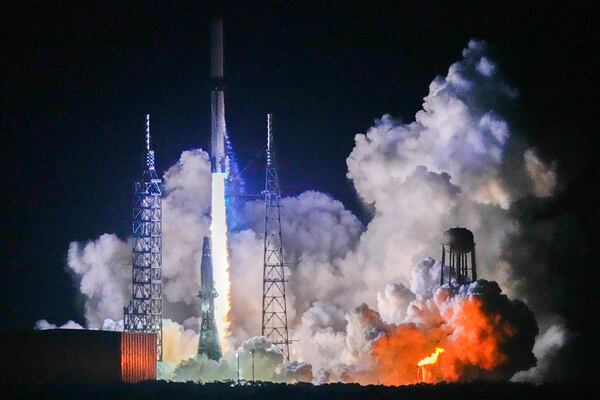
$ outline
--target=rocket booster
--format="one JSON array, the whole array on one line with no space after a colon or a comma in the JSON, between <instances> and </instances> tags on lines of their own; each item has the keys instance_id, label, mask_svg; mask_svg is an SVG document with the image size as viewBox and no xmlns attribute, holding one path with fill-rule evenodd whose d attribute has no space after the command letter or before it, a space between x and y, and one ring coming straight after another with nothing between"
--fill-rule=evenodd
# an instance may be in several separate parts
<instances>
[{"instance_id":1,"label":"rocket booster","mask_svg":"<svg viewBox=\"0 0 600 400\"><path fill-rule=\"evenodd\" d=\"M205 237L203 243L203 248L201 266L201 288L197 295L201 300L201 313L200 336L198 347L198 354L205 354L209 359L217 361L221 358L222 353L215 317L215 309L214 300L217 296L217 292L214 287L210 239Z\"/></svg>"},{"instance_id":2,"label":"rocket booster","mask_svg":"<svg viewBox=\"0 0 600 400\"><path fill-rule=\"evenodd\" d=\"M214 19L211 24L211 79L212 83L211 98L211 172L226 173L225 134L226 130L225 117L224 90L223 43L223 22L220 17Z\"/></svg>"},{"instance_id":3,"label":"rocket booster","mask_svg":"<svg viewBox=\"0 0 600 400\"><path fill-rule=\"evenodd\" d=\"M204 237L200 272L201 278L201 288L197 295L202 299L202 311L209 311L214 314L214 300L218 295L216 289L214 288L213 271L211 252L211 245L209 237Z\"/></svg>"}]
</instances>

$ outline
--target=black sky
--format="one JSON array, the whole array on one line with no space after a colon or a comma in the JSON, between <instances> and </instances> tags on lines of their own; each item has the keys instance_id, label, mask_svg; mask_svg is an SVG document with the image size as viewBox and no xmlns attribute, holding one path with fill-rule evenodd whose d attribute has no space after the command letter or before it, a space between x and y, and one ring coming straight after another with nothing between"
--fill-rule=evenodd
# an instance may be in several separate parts
<instances>
[{"instance_id":1,"label":"black sky","mask_svg":"<svg viewBox=\"0 0 600 400\"><path fill-rule=\"evenodd\" d=\"M593 235L598 206L596 200L598 134L593 125L596 67L591 57L598 43L596 14L583 4L542 5L537 2L305 2L227 2L224 7L227 96L227 121L242 167L263 147L265 113L272 111L284 192L291 195L312 188L332 194L363 219L368 218L346 177L345 160L352 148L354 134L366 131L384 112L412 121L433 78L457 61L470 38L489 41L507 81L520 91L519 131L526 141L538 147L546 160L557 160L565 194L550 212L573 213L582 221L584 233ZM209 138L208 22L212 7L206 2L101 2L27 2L3 14L5 37L1 147L2 161L2 245L4 262L0 267L0 292L3 326L10 329L30 329L38 318L61 322L72 319L82 322L81 304L74 300L77 293L65 269L66 253L69 241L92 239L105 232L115 232L124 239L129 234L132 184L142 168L144 114L150 112L158 166L162 171L175 162L183 150L207 146ZM248 186L257 190L261 183L260 165L248 169ZM596 283L598 263L592 257L598 250L587 249L583 259L595 264L586 271ZM568 298L576 306L582 295L575 279L569 287ZM589 334L598 318L579 323L578 329ZM594 296L589 289L583 296Z\"/></svg>"}]
</instances>

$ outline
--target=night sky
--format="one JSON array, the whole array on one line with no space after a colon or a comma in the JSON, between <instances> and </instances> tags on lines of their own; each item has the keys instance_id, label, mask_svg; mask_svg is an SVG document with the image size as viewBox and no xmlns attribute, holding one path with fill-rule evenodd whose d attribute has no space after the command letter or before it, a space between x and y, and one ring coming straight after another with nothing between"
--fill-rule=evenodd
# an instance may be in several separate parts
<instances>
[{"instance_id":1,"label":"night sky","mask_svg":"<svg viewBox=\"0 0 600 400\"><path fill-rule=\"evenodd\" d=\"M435 75L444 75L471 38L485 39L492 47L501 72L520 93L517 133L528 143L537 147L544 161L557 161L561 193L550 203L523 206L530 220L573 214L581 242L561 246L552 278L561 281L561 294L568 326L577 333L580 347L593 340L592 351L597 352L598 302L592 285L598 282L598 166L595 156L600 146L592 117L598 67L591 60L598 43L596 14L582 5L542 6L527 2L504 3L478 2L311 2L228 2L224 7L225 33L226 117L228 128L243 169L264 146L266 112L274 113L274 127L282 190L290 196L312 188L331 194L367 223L369 218L346 177L346 158L352 149L354 134L364 132L385 112L411 122ZM30 329L40 317L60 323L70 319L83 323L82 304L65 266L68 242L90 240L107 231L126 239L130 232L132 184L143 168L145 114L150 112L154 147L160 172L175 163L183 150L209 145L209 22L212 8L208 2L187 2L89 2L54 5L30 1L4 14L5 40L4 63L1 149L2 171L2 264L0 268L0 315L5 329ZM262 183L262 158L246 169L248 190L258 192Z\"/></svg>"}]
</instances>

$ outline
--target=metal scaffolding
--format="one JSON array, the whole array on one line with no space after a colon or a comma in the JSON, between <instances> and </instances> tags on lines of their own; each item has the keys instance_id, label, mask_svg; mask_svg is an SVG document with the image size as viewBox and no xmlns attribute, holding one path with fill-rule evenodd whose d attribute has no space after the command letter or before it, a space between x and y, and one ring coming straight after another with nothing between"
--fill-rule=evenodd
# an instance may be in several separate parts
<instances>
[{"instance_id":1,"label":"metal scaffolding","mask_svg":"<svg viewBox=\"0 0 600 400\"><path fill-rule=\"evenodd\" d=\"M162 215L161 201L162 193L162 182L155 171L155 157L150 145L150 126L149 115L146 115L146 165L141 180L134 184L132 248L132 297L130 302L124 309L124 329L128 332L150 332L156 334L157 344L157 360L162 362L162 229L161 225Z\"/></svg>"},{"instance_id":2,"label":"metal scaffolding","mask_svg":"<svg viewBox=\"0 0 600 400\"><path fill-rule=\"evenodd\" d=\"M263 274L262 321L262 335L281 350L285 361L289 361L289 343L286 301L286 287L285 268L282 244L280 209L280 190L277 171L274 160L271 114L267 115L267 129L266 178L265 189L263 193L265 201L264 263Z\"/></svg>"}]
</instances>

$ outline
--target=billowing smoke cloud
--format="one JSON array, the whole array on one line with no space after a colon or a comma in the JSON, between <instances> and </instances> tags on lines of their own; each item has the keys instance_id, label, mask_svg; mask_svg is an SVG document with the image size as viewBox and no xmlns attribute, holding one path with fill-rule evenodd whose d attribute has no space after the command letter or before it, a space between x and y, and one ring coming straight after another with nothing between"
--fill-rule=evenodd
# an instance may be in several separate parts
<instances>
[{"instance_id":1,"label":"billowing smoke cloud","mask_svg":"<svg viewBox=\"0 0 600 400\"><path fill-rule=\"evenodd\" d=\"M68 266L78 279L80 291L85 298L85 316L88 327L100 328L105 318L120 319L123 315L123 307L129 299L128 283L131 279L130 267L131 263L131 247L127 242L120 240L115 234L103 234L97 239L84 244L73 242L69 245L68 258Z\"/></svg>"},{"instance_id":2,"label":"billowing smoke cloud","mask_svg":"<svg viewBox=\"0 0 600 400\"><path fill-rule=\"evenodd\" d=\"M177 321L183 321L191 316L199 316L199 304L196 294L200 285L199 268L202 252L202 239L209 234L210 218L209 212L211 201L210 167L208 154L200 150L183 152L178 162L166 171L164 177L165 197L163 201L163 263L164 293L166 304L164 311L165 315Z\"/></svg>"},{"instance_id":3,"label":"billowing smoke cloud","mask_svg":"<svg viewBox=\"0 0 600 400\"><path fill-rule=\"evenodd\" d=\"M400 323L409 318L425 323L439 323L439 313L425 308L415 315L415 308L407 306L417 298L432 298L439 275L439 264L432 258L440 254L441 233L452 225L468 226L481 244L477 246L480 276L496 280L513 297L521 294L510 265L504 257L503 244L508 236L519 231L518 221L509 212L510 204L524 194L549 195L555 182L554 168L545 166L533 151L518 143L511 144L510 110L518 93L504 82L484 43L472 40L463 53L464 59L450 67L447 76L434 79L414 122L405 124L385 114L367 133L356 136L356 144L348 159L348 177L352 180L361 199L373 208L373 217L365 230L352 218L325 218L314 224L307 214L291 215L298 208L317 216L323 211L319 207L285 206L285 201L302 202L304 194L293 200L285 199L282 218L286 259L292 263L289 289L295 338L300 340L293 347L293 357L311 363L316 371L326 368L328 374L339 366L355 362L356 353L364 350L344 346L351 336L341 316L354 305L364 303L377 307L385 323ZM240 233L240 240L230 248L234 258L247 253L256 255L249 266L243 269L255 275L240 277L240 281L259 292L261 281L255 265L260 265L260 254L263 211L259 202L246 205L245 218L249 229ZM260 303L251 304L246 300L239 315L234 300L234 318L239 332L257 330L258 318L248 320L249 310L255 315L260 311ZM342 236L339 247L331 246L328 238ZM327 348L334 349L335 356L330 357ZM506 179L511 173L519 178Z\"/></svg>"},{"instance_id":4,"label":"billowing smoke cloud","mask_svg":"<svg viewBox=\"0 0 600 400\"><path fill-rule=\"evenodd\" d=\"M177 365L197 352L198 342L199 336L194 328L197 323L197 319L193 318L192 327L186 327L186 323L181 325L170 319L163 319L163 349L164 355L163 359L165 363L170 363Z\"/></svg>"},{"instance_id":5,"label":"billowing smoke cloud","mask_svg":"<svg viewBox=\"0 0 600 400\"><path fill-rule=\"evenodd\" d=\"M406 384L421 381L415 373L415 367L420 360L431 354L437 346L445 350L437 364L432 366L434 379L448 381L483 379L507 380L517 371L526 370L536 364L532 349L538 330L533 314L521 301L507 299L495 282L481 280L461 287L455 292L447 287L437 288L432 298L416 300L410 306L411 312L405 322L397 325L384 323L375 312L363 306L350 313L349 323L368 325L367 329L361 328L361 332L370 332L369 337L376 336L367 342L373 357L370 364L356 372L356 378L363 383Z\"/></svg>"},{"instance_id":6,"label":"billowing smoke cloud","mask_svg":"<svg viewBox=\"0 0 600 400\"><path fill-rule=\"evenodd\" d=\"M541 161L534 149L529 149L524 153L524 157L526 169L529 176L533 182L535 195L539 197L547 197L553 195L556 185L556 163L552 163L552 165L548 166Z\"/></svg>"},{"instance_id":7,"label":"billowing smoke cloud","mask_svg":"<svg viewBox=\"0 0 600 400\"><path fill-rule=\"evenodd\" d=\"M312 370L310 365L297 362L283 363L283 355L275 346L271 344L263 337L255 337L245 341L233 352L225 355L225 357L218 361L209 360L205 355L195 356L180 363L166 378L178 381L195 381L199 380L206 381L238 380L238 375L241 380L252 380L284 382L312 381Z\"/></svg>"},{"instance_id":8,"label":"billowing smoke cloud","mask_svg":"<svg viewBox=\"0 0 600 400\"><path fill-rule=\"evenodd\" d=\"M550 377L560 376L564 367L560 365L560 362L558 354L568 342L570 336L562 324L553 324L539 335L535 343L533 350L534 355L538 361L536 367L528 370L517 373L512 379L515 381L529 381L537 383L541 383ZM559 371L558 375L555 370Z\"/></svg>"},{"instance_id":9,"label":"billowing smoke cloud","mask_svg":"<svg viewBox=\"0 0 600 400\"><path fill-rule=\"evenodd\" d=\"M295 327L293 337L299 339L292 347L294 358L301 361L310 363L315 371L321 379L327 381L322 375L329 375L331 370L335 369L339 366L349 365L353 359L352 355L346 346L346 327L345 312L340 308L332 304L324 302L315 302L302 316L299 323Z\"/></svg>"},{"instance_id":10,"label":"billowing smoke cloud","mask_svg":"<svg viewBox=\"0 0 600 400\"><path fill-rule=\"evenodd\" d=\"M282 231L286 260L296 265L291 270L290 278L295 283L289 285L288 300L288 318L293 322L316 301L334 296L336 291L341 289L334 284L337 274L336 263L354 246L363 228L357 218L345 208L342 203L322 193L310 191L295 197L282 198L281 206ZM232 313L234 336L241 338L260 334L260 319L255 317L261 313L262 273L263 256L264 202L254 201L246 204L243 213L248 228L238 233L234 233L230 242L233 302L235 306ZM255 299L248 299L246 295L249 291L259 294Z\"/></svg>"},{"instance_id":11,"label":"billowing smoke cloud","mask_svg":"<svg viewBox=\"0 0 600 400\"><path fill-rule=\"evenodd\" d=\"M314 190L282 199L282 220L284 251L289 267L288 310L292 339L292 357L298 363L281 366L282 356L265 343L261 350L261 379L283 380L306 379L310 375L316 383L338 380L366 382L402 383L414 381L416 362L439 346L445 347L438 379L465 380L476 378L505 379L536 364L531 347L538 328L531 313L521 302L509 299L500 288L510 297L522 296L525 285L518 279L506 248L507 239L519 237L521 226L513 211L514 202L525 196L547 197L553 195L557 182L555 165L547 165L512 134L511 112L518 92L505 83L484 42L471 41L463 52L463 59L450 67L447 76L434 79L414 122L406 123L384 114L367 133L355 136L355 147L347 159L348 175L361 199L374 211L366 228L338 201ZM164 376L182 380L233 378L233 352L218 363L195 357L177 364L195 354L198 304L194 295L199 286L198 271L202 238L209 231L210 177L208 157L202 150L184 152L177 164L166 171L163 227L165 295L165 337L173 340L164 350L169 362L161 367ZM260 339L246 339L260 334L264 203L253 200L240 209L229 239L231 267L233 343L245 358L250 347L257 349ZM71 243L69 266L80 279L82 293L86 298L87 327L100 327L106 318L118 320L129 297L131 254L128 244L109 234L87 244ZM495 282L481 281L454 291L437 287L441 233L454 225L470 227L477 241L479 275ZM562 343L559 335L546 334L539 340L535 355L547 354Z\"/></svg>"},{"instance_id":12,"label":"billowing smoke cloud","mask_svg":"<svg viewBox=\"0 0 600 400\"><path fill-rule=\"evenodd\" d=\"M504 211L513 199L511 189L501 176L504 148L510 137L510 126L503 112L515 100L516 92L502 80L495 66L488 56L485 44L472 40L463 53L464 59L452 65L446 77L438 77L431 83L429 94L425 97L422 110L417 112L414 123L404 124L387 115L383 117L364 135L356 135L356 146L348 158L348 176L354 183L358 193L363 200L374 207L375 214L360 242L358 249L348 260L351 269L378 269L379 274L371 274L373 281L366 289L364 295L381 289L389 281L409 284L411 266L428 256L439 255L440 233L452 225L467 226L474 231L476 238L487 244L478 248L478 256L487 276L499 278L496 272L502 239L513 227Z\"/></svg>"},{"instance_id":13,"label":"billowing smoke cloud","mask_svg":"<svg viewBox=\"0 0 600 400\"><path fill-rule=\"evenodd\" d=\"M35 327L36 330L62 329L85 329L84 327L77 323L71 320L60 326L51 323L44 319L43 319L36 322Z\"/></svg>"},{"instance_id":14,"label":"billowing smoke cloud","mask_svg":"<svg viewBox=\"0 0 600 400\"><path fill-rule=\"evenodd\" d=\"M432 283L426 291L431 296L417 296L408 289L399 285L388 285L379 295L379 312L363 304L345 313L333 306L323 303L316 304L304 314L300 329L313 340L305 346L300 347L300 352L312 360L317 360L317 373L321 380L341 380L366 384L380 383L394 385L419 382L421 378L417 374L417 363L438 347L445 349L439 363L432 368L433 381L445 380L450 381L480 379L507 380L516 372L529 369L537 363L532 350L538 330L533 314L521 301L508 299L495 282L480 281L453 289ZM425 268L429 274L439 270L438 264L426 260L415 267L415 276ZM396 321L390 322L383 319L383 314Z\"/></svg>"},{"instance_id":15,"label":"billowing smoke cloud","mask_svg":"<svg viewBox=\"0 0 600 400\"><path fill-rule=\"evenodd\" d=\"M409 289L400 284L387 284L383 292L378 292L377 297L377 308L383 320L389 323L401 323L406 317L406 311L409 305L415 298L415 294Z\"/></svg>"}]
</instances>

